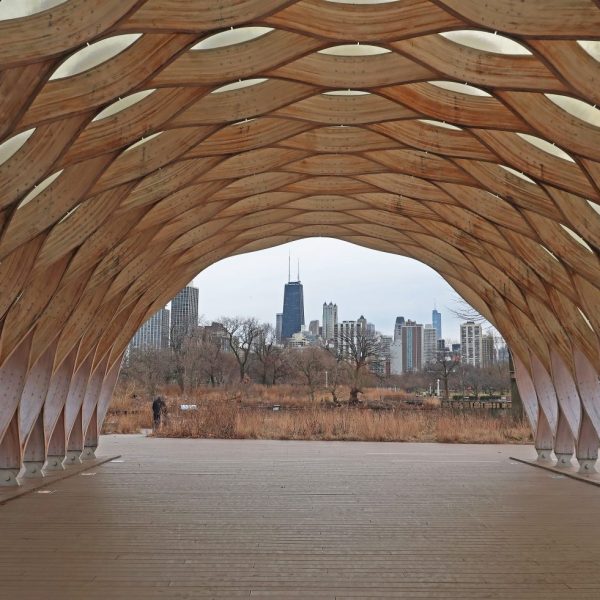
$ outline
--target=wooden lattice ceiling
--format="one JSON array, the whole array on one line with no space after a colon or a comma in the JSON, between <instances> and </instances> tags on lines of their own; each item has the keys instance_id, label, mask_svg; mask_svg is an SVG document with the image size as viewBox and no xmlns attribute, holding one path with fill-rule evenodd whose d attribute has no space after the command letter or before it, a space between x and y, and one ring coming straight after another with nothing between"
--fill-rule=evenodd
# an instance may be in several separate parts
<instances>
[{"instance_id":1,"label":"wooden lattice ceiling","mask_svg":"<svg viewBox=\"0 0 600 600\"><path fill-rule=\"evenodd\" d=\"M600 432L600 401L596 374L600 369L600 110L600 2L592 0L404 0L386 3L351 4L319 0L97 0L69 0L46 11L0 22L0 209L0 365L20 347L30 370L48 352L55 373L69 356L75 365L105 371L117 362L136 328L202 269L224 257L310 236L329 236L418 259L434 268L468 301L495 324L509 342L531 393L548 406L552 432L563 412L574 435L581 423L582 409L559 410L563 370L569 394L578 393ZM582 372L589 385L583 393Z\"/></svg>"}]
</instances>

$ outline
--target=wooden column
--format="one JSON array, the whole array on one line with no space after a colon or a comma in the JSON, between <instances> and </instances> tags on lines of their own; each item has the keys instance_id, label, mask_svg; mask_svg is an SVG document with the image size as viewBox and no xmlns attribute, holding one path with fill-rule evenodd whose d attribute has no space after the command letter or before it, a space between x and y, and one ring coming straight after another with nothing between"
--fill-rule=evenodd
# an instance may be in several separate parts
<instances>
[{"instance_id":1,"label":"wooden column","mask_svg":"<svg viewBox=\"0 0 600 600\"><path fill-rule=\"evenodd\" d=\"M95 452L98 446L98 437L99 433L98 429L97 406L96 406L93 413L85 433L84 440L84 451L82 455L82 460L89 460L95 458Z\"/></svg>"},{"instance_id":2,"label":"wooden column","mask_svg":"<svg viewBox=\"0 0 600 600\"><path fill-rule=\"evenodd\" d=\"M21 447L19 433L19 404L26 378L32 336L29 333L26 337L0 368L0 485L17 485L16 478L21 468Z\"/></svg>"},{"instance_id":3,"label":"wooden column","mask_svg":"<svg viewBox=\"0 0 600 600\"><path fill-rule=\"evenodd\" d=\"M557 428L558 424L558 403L552 381L548 373L539 359L533 354L531 354L532 374L532 379L539 403L538 427L536 433L536 448L538 451L538 458L543 461L550 460ZM540 446L538 449L538 442Z\"/></svg>"},{"instance_id":4,"label":"wooden column","mask_svg":"<svg viewBox=\"0 0 600 600\"><path fill-rule=\"evenodd\" d=\"M83 452L84 441L82 425L82 409L80 407L75 419L72 424L68 435L67 454L65 461L65 465L68 466L72 464L76 464L81 462L81 456Z\"/></svg>"},{"instance_id":5,"label":"wooden column","mask_svg":"<svg viewBox=\"0 0 600 600\"><path fill-rule=\"evenodd\" d=\"M584 353L575 347L574 352L574 361L577 384L583 407L582 420L576 449L576 453L580 466L580 472L585 473L594 472L598 454L600 431L600 377Z\"/></svg>"},{"instance_id":6,"label":"wooden column","mask_svg":"<svg viewBox=\"0 0 600 600\"><path fill-rule=\"evenodd\" d=\"M28 372L20 402L19 419L19 427L20 439L23 453L24 477L42 477L42 468L46 459L46 449L43 418L43 406L48 392L56 348L56 342L53 342Z\"/></svg>"},{"instance_id":7,"label":"wooden column","mask_svg":"<svg viewBox=\"0 0 600 600\"><path fill-rule=\"evenodd\" d=\"M576 448L576 456L580 466L580 473L585 474L590 474L596 472L595 466L598 458L598 453L600 441L598 433L585 409L582 416L581 425L578 436Z\"/></svg>"},{"instance_id":8,"label":"wooden column","mask_svg":"<svg viewBox=\"0 0 600 600\"><path fill-rule=\"evenodd\" d=\"M55 370L51 378L44 407L44 426L45 438L48 444L45 470L59 470L63 468L63 464L66 454L65 415L64 408L68 394L77 352L76 346Z\"/></svg>"},{"instance_id":9,"label":"wooden column","mask_svg":"<svg viewBox=\"0 0 600 600\"><path fill-rule=\"evenodd\" d=\"M581 403L575 381L564 360L553 348L550 354L553 380L560 409L559 420L554 450L557 457L557 467L570 467L572 457L575 447L575 441L578 437L581 424Z\"/></svg>"},{"instance_id":10,"label":"wooden column","mask_svg":"<svg viewBox=\"0 0 600 600\"><path fill-rule=\"evenodd\" d=\"M568 468L572 466L571 460L575 449L575 439L567 418L564 412L560 409L559 414L556 436L555 437L554 450L557 460L556 467L563 468Z\"/></svg>"},{"instance_id":11,"label":"wooden column","mask_svg":"<svg viewBox=\"0 0 600 600\"><path fill-rule=\"evenodd\" d=\"M79 462L83 447L82 406L87 386L93 359L91 353L75 372L72 378L65 406L65 430L67 442L67 453L66 464Z\"/></svg>"},{"instance_id":12,"label":"wooden column","mask_svg":"<svg viewBox=\"0 0 600 600\"><path fill-rule=\"evenodd\" d=\"M43 477L42 469L46 461L46 448L43 423L43 412L40 411L34 425L29 434L23 453L23 464L24 468L23 477L30 478Z\"/></svg>"},{"instance_id":13,"label":"wooden column","mask_svg":"<svg viewBox=\"0 0 600 600\"><path fill-rule=\"evenodd\" d=\"M17 477L21 468L21 450L19 441L18 424L18 409L16 409L8 425L5 429L3 437L0 443L0 486L7 486L18 485Z\"/></svg>"},{"instance_id":14,"label":"wooden column","mask_svg":"<svg viewBox=\"0 0 600 600\"><path fill-rule=\"evenodd\" d=\"M95 456L95 451L98 444L97 407L101 392L102 386L106 373L106 368L108 357L105 357L97 366L91 375L89 379L84 398L82 408L82 427L84 439L84 450L82 456L82 460L91 459Z\"/></svg>"},{"instance_id":15,"label":"wooden column","mask_svg":"<svg viewBox=\"0 0 600 600\"><path fill-rule=\"evenodd\" d=\"M538 401L534 385L528 368L516 355L512 355L515 371L515 377L523 408L533 431L535 433L537 429L537 425L539 410Z\"/></svg>"},{"instance_id":16,"label":"wooden column","mask_svg":"<svg viewBox=\"0 0 600 600\"><path fill-rule=\"evenodd\" d=\"M102 387L97 407L97 429L99 433L101 431L102 425L116 385L121 365L121 356L109 368L103 381Z\"/></svg>"},{"instance_id":17,"label":"wooden column","mask_svg":"<svg viewBox=\"0 0 600 600\"><path fill-rule=\"evenodd\" d=\"M54 424L51 436L48 441L46 456L46 463L44 467L44 471L64 470L64 463L66 455L66 444L64 406Z\"/></svg>"}]
</instances>

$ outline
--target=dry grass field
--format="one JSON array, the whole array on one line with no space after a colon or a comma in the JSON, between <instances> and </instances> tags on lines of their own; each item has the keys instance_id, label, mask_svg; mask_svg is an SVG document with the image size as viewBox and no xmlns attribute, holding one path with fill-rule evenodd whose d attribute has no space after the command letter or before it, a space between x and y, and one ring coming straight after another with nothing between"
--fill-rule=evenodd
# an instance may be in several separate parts
<instances>
[{"instance_id":1,"label":"dry grass field","mask_svg":"<svg viewBox=\"0 0 600 600\"><path fill-rule=\"evenodd\" d=\"M531 441L530 427L526 422L517 422L508 414L493 415L487 410L472 410L456 411L439 408L436 399L427 399L417 408L405 404L411 397L404 393L371 389L364 395L362 404L358 407L334 406L327 394L318 394L316 401L311 401L306 392L297 386L266 387L254 385L246 388L202 390L193 395L184 397L177 395L174 390L165 390L168 408L168 420L155 434L164 437L238 439L389 441L468 443L525 443ZM152 427L151 401L135 396L133 389L120 389L116 393L104 426L105 433L132 433ZM180 410L180 404L195 404L197 408L192 410ZM272 410L276 404L280 409Z\"/></svg>"}]
</instances>

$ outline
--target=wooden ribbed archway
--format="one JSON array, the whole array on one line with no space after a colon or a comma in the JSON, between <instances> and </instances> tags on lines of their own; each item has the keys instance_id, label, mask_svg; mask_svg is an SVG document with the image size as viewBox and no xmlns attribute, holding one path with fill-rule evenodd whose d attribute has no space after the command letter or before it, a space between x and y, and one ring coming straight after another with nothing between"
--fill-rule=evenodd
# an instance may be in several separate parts
<instances>
[{"instance_id":1,"label":"wooden ribbed archway","mask_svg":"<svg viewBox=\"0 0 600 600\"><path fill-rule=\"evenodd\" d=\"M57 467L68 450L75 461L86 445L92 453L116 379L122 354L135 329L202 269L224 257L311 236L328 236L414 258L431 266L504 334L515 356L519 386L541 455L553 450L565 460L576 450L581 464L589 469L596 460L600 427L600 116L600 4L592 0L407 0L350 4L323 0L97 0L52 0L46 11L0 20L0 462L4 481L11 481L23 462L35 474L44 461ZM35 3L24 0L15 11Z\"/></svg>"}]
</instances>

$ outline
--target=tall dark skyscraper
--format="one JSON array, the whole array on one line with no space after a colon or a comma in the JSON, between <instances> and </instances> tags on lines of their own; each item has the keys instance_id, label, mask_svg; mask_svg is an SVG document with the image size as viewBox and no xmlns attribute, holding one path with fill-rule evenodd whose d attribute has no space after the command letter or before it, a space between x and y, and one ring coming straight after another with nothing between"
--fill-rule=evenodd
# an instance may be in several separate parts
<instances>
[{"instance_id":1,"label":"tall dark skyscraper","mask_svg":"<svg viewBox=\"0 0 600 600\"><path fill-rule=\"evenodd\" d=\"M190 333L198 324L198 313L199 289L189 285L184 288L175 296L171 302L171 345L176 348L180 346L185 336Z\"/></svg>"},{"instance_id":2,"label":"tall dark skyscraper","mask_svg":"<svg viewBox=\"0 0 600 600\"><path fill-rule=\"evenodd\" d=\"M289 338L295 333L300 332L304 323L303 285L299 281L285 283L282 323L282 339L285 340Z\"/></svg>"}]
</instances>

